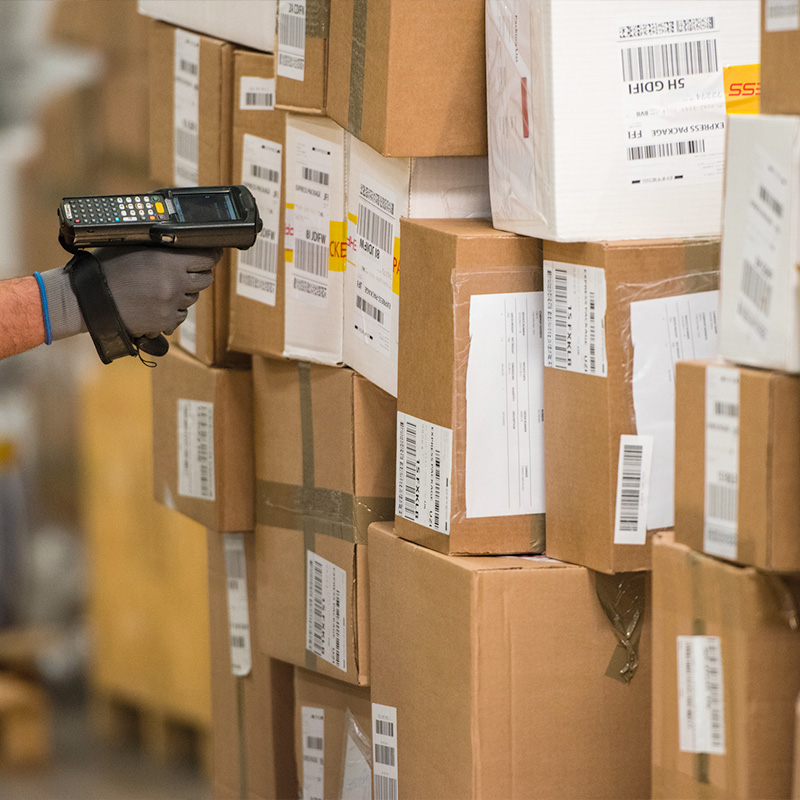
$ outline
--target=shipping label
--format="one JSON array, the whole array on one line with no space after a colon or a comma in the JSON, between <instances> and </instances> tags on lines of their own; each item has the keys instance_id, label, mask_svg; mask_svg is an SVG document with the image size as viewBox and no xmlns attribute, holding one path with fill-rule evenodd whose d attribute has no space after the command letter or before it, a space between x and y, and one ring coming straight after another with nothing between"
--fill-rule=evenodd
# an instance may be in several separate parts
<instances>
[{"instance_id":1,"label":"shipping label","mask_svg":"<svg viewBox=\"0 0 800 800\"><path fill-rule=\"evenodd\" d=\"M626 16L617 20L616 30L619 56L621 104L626 140L619 143L624 153L631 185L679 181L683 184L715 182L721 179L724 163L726 135L726 101L720 47L720 31L714 3L695 2L690 16L676 16L668 10Z\"/></svg>"},{"instance_id":2,"label":"shipping label","mask_svg":"<svg viewBox=\"0 0 800 800\"><path fill-rule=\"evenodd\" d=\"M653 459L653 440L652 436L622 435L620 439L620 446L618 467L614 537L614 544L644 545L646 541L647 519L651 481L651 467Z\"/></svg>"},{"instance_id":3,"label":"shipping label","mask_svg":"<svg viewBox=\"0 0 800 800\"><path fill-rule=\"evenodd\" d=\"M271 306L276 306L281 200L281 170L282 148L281 144L245 133L243 145L242 183L248 187L255 197L263 224L254 246L244 251L237 251L237 294Z\"/></svg>"},{"instance_id":4,"label":"shipping label","mask_svg":"<svg viewBox=\"0 0 800 800\"><path fill-rule=\"evenodd\" d=\"M470 518L544 513L544 400L543 389L544 329L543 292L476 295L470 299L470 343L466 382L466 516Z\"/></svg>"},{"instance_id":5,"label":"shipping label","mask_svg":"<svg viewBox=\"0 0 800 800\"><path fill-rule=\"evenodd\" d=\"M245 676L250 674L252 665L245 550L243 533L224 534L224 551L226 570L229 625L232 672L234 676Z\"/></svg>"},{"instance_id":6,"label":"shipping label","mask_svg":"<svg viewBox=\"0 0 800 800\"><path fill-rule=\"evenodd\" d=\"M179 342L182 348L193 355L197 355L197 343L196 338L197 324L196 320L197 304L192 304L187 310L187 315L185 319L178 329Z\"/></svg>"},{"instance_id":7,"label":"shipping label","mask_svg":"<svg viewBox=\"0 0 800 800\"><path fill-rule=\"evenodd\" d=\"M738 552L738 512L740 371L735 368L708 366L706 370L705 429L705 476L704 551L709 554L735 560Z\"/></svg>"},{"instance_id":8,"label":"shipping label","mask_svg":"<svg viewBox=\"0 0 800 800\"><path fill-rule=\"evenodd\" d=\"M452 447L452 430L398 411L397 440L396 501L396 515L449 536L451 499Z\"/></svg>"},{"instance_id":9,"label":"shipping label","mask_svg":"<svg viewBox=\"0 0 800 800\"><path fill-rule=\"evenodd\" d=\"M545 366L590 375L606 377L608 371L605 339L606 291L605 271L601 268L548 261L544 261Z\"/></svg>"},{"instance_id":10,"label":"shipping label","mask_svg":"<svg viewBox=\"0 0 800 800\"><path fill-rule=\"evenodd\" d=\"M347 672L347 572L308 549L307 554L307 604L306 627L306 649L343 671Z\"/></svg>"},{"instance_id":11,"label":"shipping label","mask_svg":"<svg viewBox=\"0 0 800 800\"><path fill-rule=\"evenodd\" d=\"M212 501L215 500L214 444L214 403L197 401L179 398L177 410L178 456L178 495Z\"/></svg>"},{"instance_id":12,"label":"shipping label","mask_svg":"<svg viewBox=\"0 0 800 800\"><path fill-rule=\"evenodd\" d=\"M240 91L239 106L240 110L246 110L265 111L275 109L275 79L252 76L242 76L240 80Z\"/></svg>"},{"instance_id":13,"label":"shipping label","mask_svg":"<svg viewBox=\"0 0 800 800\"><path fill-rule=\"evenodd\" d=\"M324 787L324 708L302 706L301 711L303 771L302 800L325 800Z\"/></svg>"},{"instance_id":14,"label":"shipping label","mask_svg":"<svg viewBox=\"0 0 800 800\"><path fill-rule=\"evenodd\" d=\"M200 36L177 28L175 32L174 65L174 127L173 134L174 178L176 186L198 186L199 146L199 82L200 60Z\"/></svg>"},{"instance_id":15,"label":"shipping label","mask_svg":"<svg viewBox=\"0 0 800 800\"><path fill-rule=\"evenodd\" d=\"M306 0L279 0L278 18L277 75L300 81L304 81L306 25Z\"/></svg>"},{"instance_id":16,"label":"shipping label","mask_svg":"<svg viewBox=\"0 0 800 800\"><path fill-rule=\"evenodd\" d=\"M679 717L679 747L683 752L725 755L725 743L723 668L720 638L715 636L677 636L677 662Z\"/></svg>"},{"instance_id":17,"label":"shipping label","mask_svg":"<svg viewBox=\"0 0 800 800\"><path fill-rule=\"evenodd\" d=\"M800 2L797 0L765 0L764 9L764 23L766 32L792 31L800 29Z\"/></svg>"},{"instance_id":18,"label":"shipping label","mask_svg":"<svg viewBox=\"0 0 800 800\"><path fill-rule=\"evenodd\" d=\"M372 703L373 765L373 784L375 800L398 800L398 786L397 708L390 706Z\"/></svg>"}]
</instances>

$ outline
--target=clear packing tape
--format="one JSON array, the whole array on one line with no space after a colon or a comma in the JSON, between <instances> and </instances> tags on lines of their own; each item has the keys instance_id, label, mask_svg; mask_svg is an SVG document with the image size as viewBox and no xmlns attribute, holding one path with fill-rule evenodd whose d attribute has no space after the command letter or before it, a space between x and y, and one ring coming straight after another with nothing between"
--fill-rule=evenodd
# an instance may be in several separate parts
<instances>
[{"instance_id":1,"label":"clear packing tape","mask_svg":"<svg viewBox=\"0 0 800 800\"><path fill-rule=\"evenodd\" d=\"M348 707L345 716L342 779L342 783L337 796L338 800L372 800L372 745L369 733L364 731L353 714Z\"/></svg>"},{"instance_id":2,"label":"clear packing tape","mask_svg":"<svg viewBox=\"0 0 800 800\"><path fill-rule=\"evenodd\" d=\"M611 624L619 644L614 651L605 675L626 684L630 684L639 666L638 650L645 613L647 582L647 573L621 573L615 574L595 573L595 586L598 599Z\"/></svg>"}]
</instances>

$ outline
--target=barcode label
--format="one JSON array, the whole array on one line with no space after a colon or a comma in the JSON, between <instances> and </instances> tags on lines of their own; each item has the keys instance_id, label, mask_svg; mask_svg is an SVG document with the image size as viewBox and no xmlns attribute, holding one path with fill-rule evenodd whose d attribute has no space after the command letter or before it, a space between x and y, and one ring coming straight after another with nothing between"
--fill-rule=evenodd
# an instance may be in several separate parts
<instances>
[{"instance_id":1,"label":"barcode label","mask_svg":"<svg viewBox=\"0 0 800 800\"><path fill-rule=\"evenodd\" d=\"M237 676L244 676L250 674L252 665L246 571L246 561L244 541L244 534L224 534L224 552L226 571L229 626L232 673Z\"/></svg>"},{"instance_id":2,"label":"barcode label","mask_svg":"<svg viewBox=\"0 0 800 800\"><path fill-rule=\"evenodd\" d=\"M679 722L679 747L682 752L725 755L725 735L723 669L720 638L715 636L677 636L677 659Z\"/></svg>"},{"instance_id":3,"label":"barcode label","mask_svg":"<svg viewBox=\"0 0 800 800\"><path fill-rule=\"evenodd\" d=\"M279 33L278 37L279 45L287 46L300 49L304 47L305 41L305 17L293 15L288 13L281 13L279 17Z\"/></svg>"},{"instance_id":4,"label":"barcode label","mask_svg":"<svg viewBox=\"0 0 800 800\"><path fill-rule=\"evenodd\" d=\"M175 134L175 152L177 156L196 162L198 161L198 144L199 140L197 134L188 130L176 129Z\"/></svg>"},{"instance_id":5,"label":"barcode label","mask_svg":"<svg viewBox=\"0 0 800 800\"><path fill-rule=\"evenodd\" d=\"M181 186L196 186L198 182L199 136L199 94L200 40L198 35L176 28L175 33L174 63L173 134L173 169L175 182Z\"/></svg>"},{"instance_id":6,"label":"barcode label","mask_svg":"<svg viewBox=\"0 0 800 800\"><path fill-rule=\"evenodd\" d=\"M758 191L759 197L765 205L767 205L776 216L781 217L783 213L783 204L778 201L764 186L759 186Z\"/></svg>"},{"instance_id":7,"label":"barcode label","mask_svg":"<svg viewBox=\"0 0 800 800\"><path fill-rule=\"evenodd\" d=\"M178 493L183 496L207 500L213 502L215 497L214 448L214 403L179 398L177 413L178 439Z\"/></svg>"},{"instance_id":8,"label":"barcode label","mask_svg":"<svg viewBox=\"0 0 800 800\"><path fill-rule=\"evenodd\" d=\"M397 800L398 794L398 782L399 778L397 752L397 709L394 707L372 703L373 738L373 784L375 800Z\"/></svg>"},{"instance_id":9,"label":"barcode label","mask_svg":"<svg viewBox=\"0 0 800 800\"><path fill-rule=\"evenodd\" d=\"M681 18L674 20L662 20L655 22L648 22L622 25L619 29L619 39L624 40L648 38L657 38L668 36L712 31L715 26L714 16L702 16L693 18Z\"/></svg>"},{"instance_id":10,"label":"barcode label","mask_svg":"<svg viewBox=\"0 0 800 800\"><path fill-rule=\"evenodd\" d=\"M673 42L639 47L621 48L623 82L645 81L720 72L717 51L717 39L711 38L687 42Z\"/></svg>"},{"instance_id":11,"label":"barcode label","mask_svg":"<svg viewBox=\"0 0 800 800\"><path fill-rule=\"evenodd\" d=\"M198 63L181 58L179 58L177 63L178 65L178 70L186 73L192 76L197 76L199 73L199 67Z\"/></svg>"},{"instance_id":12,"label":"barcode label","mask_svg":"<svg viewBox=\"0 0 800 800\"><path fill-rule=\"evenodd\" d=\"M742 275L741 291L756 307L764 315L768 315L771 303L772 289L771 285L763 276L768 273L768 267L760 259L755 258L758 269L749 259L744 259Z\"/></svg>"},{"instance_id":13,"label":"barcode label","mask_svg":"<svg viewBox=\"0 0 800 800\"><path fill-rule=\"evenodd\" d=\"M277 275L277 261L278 249L276 243L266 238L266 236L259 235L253 247L239 253L239 263L243 264L273 275Z\"/></svg>"},{"instance_id":14,"label":"barcode label","mask_svg":"<svg viewBox=\"0 0 800 800\"><path fill-rule=\"evenodd\" d=\"M653 438L648 436L622 435L620 439L620 448L618 468L614 544L645 545L646 536L650 478L653 450Z\"/></svg>"},{"instance_id":15,"label":"barcode label","mask_svg":"<svg viewBox=\"0 0 800 800\"><path fill-rule=\"evenodd\" d=\"M384 325L384 312L369 302L360 295L356 294L356 306L358 310L365 313L380 324Z\"/></svg>"},{"instance_id":16,"label":"barcode label","mask_svg":"<svg viewBox=\"0 0 800 800\"><path fill-rule=\"evenodd\" d=\"M323 278L327 277L328 271L328 247L301 239L297 239L294 245L294 266L301 270Z\"/></svg>"},{"instance_id":17,"label":"barcode label","mask_svg":"<svg viewBox=\"0 0 800 800\"><path fill-rule=\"evenodd\" d=\"M397 440L396 501L396 511L397 515L444 534L449 534L451 500L452 430L402 413L398 412Z\"/></svg>"},{"instance_id":18,"label":"barcode label","mask_svg":"<svg viewBox=\"0 0 800 800\"><path fill-rule=\"evenodd\" d=\"M309 550L307 554L307 604L306 627L306 649L344 671L347 671L347 613L346 609L347 595L347 576L344 570Z\"/></svg>"},{"instance_id":19,"label":"barcode label","mask_svg":"<svg viewBox=\"0 0 800 800\"><path fill-rule=\"evenodd\" d=\"M324 800L324 748L325 714L323 708L301 706L301 730L303 765L302 796L303 800Z\"/></svg>"},{"instance_id":20,"label":"barcode label","mask_svg":"<svg viewBox=\"0 0 800 800\"><path fill-rule=\"evenodd\" d=\"M707 366L706 373L705 473L704 551L723 558L736 559L738 551L738 489L739 461L739 424L740 406L739 389L740 375L738 369L713 366Z\"/></svg>"},{"instance_id":21,"label":"barcode label","mask_svg":"<svg viewBox=\"0 0 800 800\"><path fill-rule=\"evenodd\" d=\"M241 76L239 88L240 110L249 111L273 110L275 103L275 78L270 79L251 76Z\"/></svg>"},{"instance_id":22,"label":"barcode label","mask_svg":"<svg viewBox=\"0 0 800 800\"><path fill-rule=\"evenodd\" d=\"M330 174L326 172L306 167L302 167L302 173L303 179L307 181L317 183L324 186L328 186L330 182Z\"/></svg>"},{"instance_id":23,"label":"barcode label","mask_svg":"<svg viewBox=\"0 0 800 800\"><path fill-rule=\"evenodd\" d=\"M390 256L393 254L394 240L394 222L373 211L363 204L359 202L358 210L357 235L364 239Z\"/></svg>"},{"instance_id":24,"label":"barcode label","mask_svg":"<svg viewBox=\"0 0 800 800\"><path fill-rule=\"evenodd\" d=\"M766 0L764 7L764 18L765 30L768 32L791 31L800 29L800 3L796 0Z\"/></svg>"},{"instance_id":25,"label":"barcode label","mask_svg":"<svg viewBox=\"0 0 800 800\"><path fill-rule=\"evenodd\" d=\"M270 182L276 184L280 184L280 171L275 169L268 168L258 164L252 164L249 171L251 177Z\"/></svg>"},{"instance_id":26,"label":"barcode label","mask_svg":"<svg viewBox=\"0 0 800 800\"><path fill-rule=\"evenodd\" d=\"M277 75L299 81L304 81L306 26L306 0L280 0L278 10L278 26Z\"/></svg>"},{"instance_id":27,"label":"barcode label","mask_svg":"<svg viewBox=\"0 0 800 800\"><path fill-rule=\"evenodd\" d=\"M689 141L660 143L646 146L629 147L627 150L627 157L629 161L633 161L645 159L662 158L684 155L696 154L705 152L705 140L691 140Z\"/></svg>"},{"instance_id":28,"label":"barcode label","mask_svg":"<svg viewBox=\"0 0 800 800\"><path fill-rule=\"evenodd\" d=\"M306 736L306 747L310 749L322 751L323 749L323 737L319 736Z\"/></svg>"}]
</instances>

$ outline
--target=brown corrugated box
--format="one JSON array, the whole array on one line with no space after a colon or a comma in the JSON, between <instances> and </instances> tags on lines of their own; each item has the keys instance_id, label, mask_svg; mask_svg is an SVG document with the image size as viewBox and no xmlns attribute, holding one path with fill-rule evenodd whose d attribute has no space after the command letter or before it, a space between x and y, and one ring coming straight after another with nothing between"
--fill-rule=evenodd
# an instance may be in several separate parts
<instances>
[{"instance_id":1,"label":"brown corrugated box","mask_svg":"<svg viewBox=\"0 0 800 800\"><path fill-rule=\"evenodd\" d=\"M158 362L152 378L154 471L153 490L156 500L209 528L219 531L253 530L253 470L252 374L250 370L212 368L175 347Z\"/></svg>"},{"instance_id":2,"label":"brown corrugated box","mask_svg":"<svg viewBox=\"0 0 800 800\"><path fill-rule=\"evenodd\" d=\"M466 478L468 441L467 402L467 371L479 367L471 359L470 313L473 295L542 292L541 247L539 240L494 230L488 220L403 220L401 225L403 246L402 274L403 302L401 306L398 360L398 411L452 431L452 470L450 478L449 534L410 519L426 517L406 510L403 491L397 501L396 534L447 554L473 554L541 552L544 548L543 478L541 467L528 480L542 482L542 508L538 514L468 517ZM541 359L536 373L527 374L528 361L524 353L507 355L508 362L490 364L498 373L480 378L506 382L506 372L514 373L505 385L524 395L528 381L541 395L542 377ZM516 438L515 427L529 424L508 414L507 434ZM504 329L492 332L501 338L509 336L522 343L523 332ZM524 318L534 325L542 322L541 313ZM512 311L512 326L518 322L518 312ZM489 388L483 385L475 388L483 394ZM507 326L507 320L502 316L499 324Z\"/></svg>"},{"instance_id":3,"label":"brown corrugated box","mask_svg":"<svg viewBox=\"0 0 800 800\"><path fill-rule=\"evenodd\" d=\"M328 61L327 115L384 156L404 157L409 156L483 155L487 153L484 5L480 0L393 0L389 2L338 0L332 5Z\"/></svg>"},{"instance_id":4,"label":"brown corrugated box","mask_svg":"<svg viewBox=\"0 0 800 800\"><path fill-rule=\"evenodd\" d=\"M772 571L800 571L800 412L800 378L785 373L737 367L727 362L682 362L677 367L675 540L703 553L706 500L706 369L713 365L727 367L739 375L738 431L738 474L735 542L730 560Z\"/></svg>"},{"instance_id":5,"label":"brown corrugated box","mask_svg":"<svg viewBox=\"0 0 800 800\"><path fill-rule=\"evenodd\" d=\"M358 687L297 667L294 672L294 741L298 783L302 797L369 797L371 790L371 709L369 688ZM306 717L313 714L317 717L318 725L309 724ZM315 739L320 734L323 742L308 741L309 736ZM345 764L345 756L350 755L350 763ZM348 778L348 788L344 789L343 782ZM359 789L366 789L366 795L359 793ZM364 760L359 761L359 752Z\"/></svg>"},{"instance_id":6,"label":"brown corrugated box","mask_svg":"<svg viewBox=\"0 0 800 800\"><path fill-rule=\"evenodd\" d=\"M258 642L262 650L273 657L358 685L368 683L368 589L366 579L366 533L369 522L393 516L396 400L349 369L255 358L253 370L255 413L256 471L256 552L258 575ZM307 641L307 623L321 622L326 641ZM326 587L310 582L319 570Z\"/></svg>"},{"instance_id":7,"label":"brown corrugated box","mask_svg":"<svg viewBox=\"0 0 800 800\"><path fill-rule=\"evenodd\" d=\"M311 114L326 114L328 47L331 8L330 0L313 0L304 4L305 22L303 79L299 80L280 74L283 55L281 44L281 15L279 6L277 45L276 106L282 109Z\"/></svg>"},{"instance_id":8,"label":"brown corrugated box","mask_svg":"<svg viewBox=\"0 0 800 800\"><path fill-rule=\"evenodd\" d=\"M545 271L548 261L602 268L606 287L606 313L603 323L606 346L607 375L585 374L545 365L545 432L547 555L608 573L650 569L650 536L643 545L614 543L620 437L637 433L632 390L633 352L630 317L631 302L715 290L719 282L719 240L646 240L633 242L563 243L543 242ZM545 293L545 305L551 302Z\"/></svg>"},{"instance_id":9,"label":"brown corrugated box","mask_svg":"<svg viewBox=\"0 0 800 800\"><path fill-rule=\"evenodd\" d=\"M391 524L372 524L369 533L373 719L376 704L396 708L395 762L399 770L395 787L403 797L575 798L580 797L646 798L650 790L650 624L646 575L598 577L627 588L615 596L617 609L638 633L638 668L626 684L613 656L621 654L624 665L636 649L632 636L629 650L622 646L597 597L596 576L584 568L544 559L446 556L402 540L392 533Z\"/></svg>"},{"instance_id":10,"label":"brown corrugated box","mask_svg":"<svg viewBox=\"0 0 800 800\"><path fill-rule=\"evenodd\" d=\"M791 789L795 702L800 688L800 639L796 627L799 583L760 573L752 567L741 567L704 555L657 534L653 548L653 798L691 798L716 799L789 797ZM717 643L722 665L705 673L718 686L721 671L722 701L714 722L724 733L724 754L680 750L678 666L679 647L692 641L676 637L710 637L710 644Z\"/></svg>"},{"instance_id":11,"label":"brown corrugated box","mask_svg":"<svg viewBox=\"0 0 800 800\"><path fill-rule=\"evenodd\" d=\"M252 636L256 606L256 577L253 532L243 532L248 607L250 617L252 670L248 675L238 676L232 673L227 580L223 533L208 530L207 534L210 623L213 772L212 779L214 797L223 800L238 798L266 800L298 797L292 733L293 705L293 667L259 654Z\"/></svg>"},{"instance_id":12,"label":"brown corrugated box","mask_svg":"<svg viewBox=\"0 0 800 800\"><path fill-rule=\"evenodd\" d=\"M767 31L767 13L773 5L776 11L792 14L792 3L771 3L767 0L762 0L760 88L760 112L764 114L800 114L800 82L797 77L796 62L797 52L800 45L800 28L788 25L785 30L775 29Z\"/></svg>"}]
</instances>

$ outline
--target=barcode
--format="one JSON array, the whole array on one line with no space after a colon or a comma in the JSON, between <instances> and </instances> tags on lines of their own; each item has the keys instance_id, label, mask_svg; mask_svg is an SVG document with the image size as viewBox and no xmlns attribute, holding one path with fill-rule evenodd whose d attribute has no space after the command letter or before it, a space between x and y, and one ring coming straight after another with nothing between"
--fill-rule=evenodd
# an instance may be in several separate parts
<instances>
[{"instance_id":1,"label":"barcode","mask_svg":"<svg viewBox=\"0 0 800 800\"><path fill-rule=\"evenodd\" d=\"M343 638L341 606L342 599L341 593L336 589L334 589L334 623L333 646L333 655L331 660L334 665L342 669L347 669L343 662L341 649L341 645Z\"/></svg>"},{"instance_id":2,"label":"barcode","mask_svg":"<svg viewBox=\"0 0 800 800\"><path fill-rule=\"evenodd\" d=\"M737 488L734 486L726 486L718 484L712 484L708 485L706 516L722 520L733 522L737 521L738 502L737 499Z\"/></svg>"},{"instance_id":3,"label":"barcode","mask_svg":"<svg viewBox=\"0 0 800 800\"><path fill-rule=\"evenodd\" d=\"M324 748L324 744L323 737L313 736L306 736L306 748L308 749L322 751Z\"/></svg>"},{"instance_id":4,"label":"barcode","mask_svg":"<svg viewBox=\"0 0 800 800\"><path fill-rule=\"evenodd\" d=\"M226 549L226 566L230 585L232 589L238 588L237 580L242 580L246 578L245 555L241 550Z\"/></svg>"},{"instance_id":5,"label":"barcode","mask_svg":"<svg viewBox=\"0 0 800 800\"><path fill-rule=\"evenodd\" d=\"M741 289L745 296L753 302L758 310L763 314L767 315L769 311L771 300L771 286L755 268L753 264L745 258L742 279Z\"/></svg>"},{"instance_id":6,"label":"barcode","mask_svg":"<svg viewBox=\"0 0 800 800\"><path fill-rule=\"evenodd\" d=\"M374 787L375 791L375 800L397 800L397 780L384 775L375 775Z\"/></svg>"},{"instance_id":7,"label":"barcode","mask_svg":"<svg viewBox=\"0 0 800 800\"><path fill-rule=\"evenodd\" d=\"M418 463L417 448L417 424L409 420L399 421L401 437L400 438L401 444L404 448L401 464L403 472L403 515L406 519L415 520L417 512L417 495L418 491L417 480L417 467Z\"/></svg>"},{"instance_id":8,"label":"barcode","mask_svg":"<svg viewBox=\"0 0 800 800\"><path fill-rule=\"evenodd\" d=\"M720 416L738 417L739 413L739 407L737 403L730 403L719 401L714 401L714 409L715 415Z\"/></svg>"},{"instance_id":9,"label":"barcode","mask_svg":"<svg viewBox=\"0 0 800 800\"><path fill-rule=\"evenodd\" d=\"M279 44L288 46L300 49L304 48L305 38L305 21L304 17L281 13L279 19Z\"/></svg>"},{"instance_id":10,"label":"barcode","mask_svg":"<svg viewBox=\"0 0 800 800\"><path fill-rule=\"evenodd\" d=\"M372 211L363 204L359 203L357 229L357 234L388 254L392 256L394 234L393 223Z\"/></svg>"},{"instance_id":11,"label":"barcode","mask_svg":"<svg viewBox=\"0 0 800 800\"><path fill-rule=\"evenodd\" d=\"M643 446L634 444L624 444L622 460L622 481L618 500L619 506L619 530L625 532L638 532L639 522L643 459Z\"/></svg>"},{"instance_id":12,"label":"barcode","mask_svg":"<svg viewBox=\"0 0 800 800\"><path fill-rule=\"evenodd\" d=\"M240 262L248 266L254 267L268 273L277 274L277 244L259 235L254 246L239 253Z\"/></svg>"},{"instance_id":13,"label":"barcode","mask_svg":"<svg viewBox=\"0 0 800 800\"><path fill-rule=\"evenodd\" d=\"M774 198L768 190L764 186L759 186L759 198L774 212L776 216L781 217L783 209L782 204Z\"/></svg>"},{"instance_id":14,"label":"barcode","mask_svg":"<svg viewBox=\"0 0 800 800\"><path fill-rule=\"evenodd\" d=\"M307 167L303 167L303 178L308 181L318 183L325 186L329 186L330 177L329 173L319 170L312 169Z\"/></svg>"},{"instance_id":15,"label":"barcode","mask_svg":"<svg viewBox=\"0 0 800 800\"><path fill-rule=\"evenodd\" d=\"M441 450L434 450L434 457L434 527L437 531L439 528L441 501Z\"/></svg>"},{"instance_id":16,"label":"barcode","mask_svg":"<svg viewBox=\"0 0 800 800\"><path fill-rule=\"evenodd\" d=\"M719 753L724 747L724 722L722 708L722 673L721 654L718 641L708 640L704 648L705 680L706 692L710 714L710 751Z\"/></svg>"},{"instance_id":17,"label":"barcode","mask_svg":"<svg viewBox=\"0 0 800 800\"><path fill-rule=\"evenodd\" d=\"M691 141L661 143L645 146L629 147L627 150L627 160L632 161L647 159L668 157L676 155L689 155L705 152L705 140L689 140Z\"/></svg>"},{"instance_id":18,"label":"barcode","mask_svg":"<svg viewBox=\"0 0 800 800\"><path fill-rule=\"evenodd\" d=\"M596 333L595 316L596 303L595 292L591 291L589 293L589 347L590 371L593 375L596 371Z\"/></svg>"},{"instance_id":19,"label":"barcode","mask_svg":"<svg viewBox=\"0 0 800 800\"><path fill-rule=\"evenodd\" d=\"M630 82L719 72L716 38L691 42L676 42L639 47L624 48L621 53L622 61L623 81Z\"/></svg>"},{"instance_id":20,"label":"barcode","mask_svg":"<svg viewBox=\"0 0 800 800\"><path fill-rule=\"evenodd\" d=\"M295 258L295 266L299 269L313 274L320 277L326 277L328 273L328 248L323 245L316 244L303 239L300 239L295 242L294 248Z\"/></svg>"},{"instance_id":21,"label":"barcode","mask_svg":"<svg viewBox=\"0 0 800 800\"><path fill-rule=\"evenodd\" d=\"M628 39L707 31L714 30L714 16L703 17L634 24L620 26L619 33L619 39Z\"/></svg>"},{"instance_id":22,"label":"barcode","mask_svg":"<svg viewBox=\"0 0 800 800\"><path fill-rule=\"evenodd\" d=\"M382 325L384 320L384 312L364 299L361 295L356 295L356 305L359 310L367 314L374 319L380 324Z\"/></svg>"},{"instance_id":23,"label":"barcode","mask_svg":"<svg viewBox=\"0 0 800 800\"><path fill-rule=\"evenodd\" d=\"M180 128L175 129L175 151L178 156L186 159L194 163L198 162L198 143L199 139L197 134Z\"/></svg>"},{"instance_id":24,"label":"barcode","mask_svg":"<svg viewBox=\"0 0 800 800\"><path fill-rule=\"evenodd\" d=\"M395 766L395 750L393 747L376 743L375 746L375 759L378 763L393 767Z\"/></svg>"},{"instance_id":25,"label":"barcode","mask_svg":"<svg viewBox=\"0 0 800 800\"><path fill-rule=\"evenodd\" d=\"M250 91L245 94L245 106L264 107L270 107L274 106L274 96L272 92L254 92Z\"/></svg>"},{"instance_id":26,"label":"barcode","mask_svg":"<svg viewBox=\"0 0 800 800\"><path fill-rule=\"evenodd\" d=\"M323 594L323 566L316 558L312 562L312 575L311 600L313 621L312 628L312 637L309 649L317 655L324 655L325 605Z\"/></svg>"},{"instance_id":27,"label":"barcode","mask_svg":"<svg viewBox=\"0 0 800 800\"><path fill-rule=\"evenodd\" d=\"M568 369L571 363L571 349L568 296L568 278L566 269L555 268L554 273L554 366L559 369Z\"/></svg>"},{"instance_id":28,"label":"barcode","mask_svg":"<svg viewBox=\"0 0 800 800\"><path fill-rule=\"evenodd\" d=\"M387 736L393 739L394 735L394 722L377 719L375 722L375 730L377 734Z\"/></svg>"},{"instance_id":29,"label":"barcode","mask_svg":"<svg viewBox=\"0 0 800 800\"><path fill-rule=\"evenodd\" d=\"M179 59L179 70L187 73L194 76L197 76L199 72L199 64L196 62L189 61L185 59Z\"/></svg>"},{"instance_id":30,"label":"barcode","mask_svg":"<svg viewBox=\"0 0 800 800\"><path fill-rule=\"evenodd\" d=\"M213 487L210 482L212 474L210 456L212 445L210 438L213 427L213 411L206 406L202 405L197 408L197 458L199 469L201 497L213 497Z\"/></svg>"},{"instance_id":31,"label":"barcode","mask_svg":"<svg viewBox=\"0 0 800 800\"><path fill-rule=\"evenodd\" d=\"M251 176L266 181L279 184L280 182L280 172L272 169L255 164L252 164L250 170Z\"/></svg>"},{"instance_id":32,"label":"barcode","mask_svg":"<svg viewBox=\"0 0 800 800\"><path fill-rule=\"evenodd\" d=\"M231 635L230 639L232 647L238 649L244 649L246 646L246 641L245 637L238 635Z\"/></svg>"}]
</instances>

